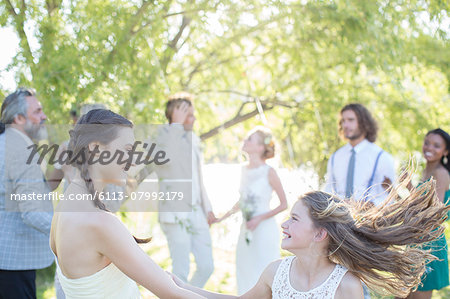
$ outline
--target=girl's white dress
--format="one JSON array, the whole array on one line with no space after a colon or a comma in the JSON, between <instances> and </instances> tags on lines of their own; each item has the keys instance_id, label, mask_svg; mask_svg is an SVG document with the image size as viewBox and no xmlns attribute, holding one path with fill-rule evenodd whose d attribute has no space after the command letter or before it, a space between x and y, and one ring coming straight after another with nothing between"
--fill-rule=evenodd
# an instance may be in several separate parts
<instances>
[{"instance_id":1,"label":"girl's white dress","mask_svg":"<svg viewBox=\"0 0 450 299\"><path fill-rule=\"evenodd\" d=\"M236 273L238 292L240 295L248 291L255 285L266 266L272 262L280 258L280 241L279 228L274 217L272 217L260 223L255 230L250 233L246 233L246 224L244 218L241 228L236 251ZM269 183L268 175L270 166L264 164L256 168L249 169L244 165L242 172L240 189L241 201L246 197L252 199L253 203L252 207L254 211L252 216L256 216L270 211L270 202L273 190ZM250 243L246 241L246 236L251 237Z\"/></svg>"},{"instance_id":2,"label":"girl's white dress","mask_svg":"<svg viewBox=\"0 0 450 299\"><path fill-rule=\"evenodd\" d=\"M292 262L296 256L289 256L291 257L284 258L279 265L272 284L272 299L283 299L287 298L294 299L334 299L336 291L342 279L348 270L344 267L337 264L332 272L322 284L315 288L305 292L298 291L293 288L290 282L290 275L289 275Z\"/></svg>"}]
</instances>

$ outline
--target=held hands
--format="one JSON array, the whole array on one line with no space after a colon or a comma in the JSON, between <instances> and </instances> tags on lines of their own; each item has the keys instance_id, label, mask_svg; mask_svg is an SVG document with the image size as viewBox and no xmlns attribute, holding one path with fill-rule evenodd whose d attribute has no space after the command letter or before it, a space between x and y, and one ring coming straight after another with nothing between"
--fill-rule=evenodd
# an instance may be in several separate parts
<instances>
[{"instance_id":1,"label":"held hands","mask_svg":"<svg viewBox=\"0 0 450 299\"><path fill-rule=\"evenodd\" d=\"M187 118L189 105L185 102L182 102L180 105L174 108L172 116L172 123L174 123L183 124Z\"/></svg>"},{"instance_id":2,"label":"held hands","mask_svg":"<svg viewBox=\"0 0 450 299\"><path fill-rule=\"evenodd\" d=\"M226 219L230 216L237 212L239 209L239 202L237 202L232 208L231 210L230 210L221 217L216 219L214 222L215 223L221 222Z\"/></svg>"},{"instance_id":3,"label":"held hands","mask_svg":"<svg viewBox=\"0 0 450 299\"><path fill-rule=\"evenodd\" d=\"M223 220L227 218L225 214L224 216L217 218L215 222L213 223L218 223L223 221Z\"/></svg>"},{"instance_id":4,"label":"held hands","mask_svg":"<svg viewBox=\"0 0 450 299\"><path fill-rule=\"evenodd\" d=\"M214 222L212 223L217 223L221 222L229 217L231 214L232 213L228 212L227 213L222 216L223 217L216 218Z\"/></svg>"},{"instance_id":5,"label":"held hands","mask_svg":"<svg viewBox=\"0 0 450 299\"><path fill-rule=\"evenodd\" d=\"M172 273L167 271L166 272L171 278L175 284L181 288L187 288L185 287L186 283L182 281L182 280Z\"/></svg>"},{"instance_id":6,"label":"held hands","mask_svg":"<svg viewBox=\"0 0 450 299\"><path fill-rule=\"evenodd\" d=\"M211 210L209 213L208 211L207 217L207 221L209 226L210 226L214 223L219 222L219 220Z\"/></svg>"}]
</instances>

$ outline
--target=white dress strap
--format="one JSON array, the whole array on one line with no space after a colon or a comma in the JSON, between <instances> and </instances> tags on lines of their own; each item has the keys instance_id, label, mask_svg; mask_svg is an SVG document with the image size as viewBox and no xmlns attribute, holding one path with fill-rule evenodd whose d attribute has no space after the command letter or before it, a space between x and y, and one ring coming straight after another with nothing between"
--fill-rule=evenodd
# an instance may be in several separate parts
<instances>
[{"instance_id":1,"label":"white dress strap","mask_svg":"<svg viewBox=\"0 0 450 299\"><path fill-rule=\"evenodd\" d=\"M294 297L289 297L291 293L287 284L289 280L289 272L291 264L295 256L290 256L281 260L273 280L272 287L272 299L291 298L296 298Z\"/></svg>"},{"instance_id":2,"label":"white dress strap","mask_svg":"<svg viewBox=\"0 0 450 299\"><path fill-rule=\"evenodd\" d=\"M292 262L296 256L291 256L282 260L274 277L272 285L272 298L277 299L291 298L294 299L334 299L336 291L347 271L345 267L337 264L331 273L324 282L317 287L307 291L303 292L294 289L290 283L290 276L289 274Z\"/></svg>"},{"instance_id":3,"label":"white dress strap","mask_svg":"<svg viewBox=\"0 0 450 299\"><path fill-rule=\"evenodd\" d=\"M326 286L326 288L332 296L331 298L334 298L336 292L338 287L348 270L344 266L337 264L335 268L328 278L328 282L329 282Z\"/></svg>"}]
</instances>

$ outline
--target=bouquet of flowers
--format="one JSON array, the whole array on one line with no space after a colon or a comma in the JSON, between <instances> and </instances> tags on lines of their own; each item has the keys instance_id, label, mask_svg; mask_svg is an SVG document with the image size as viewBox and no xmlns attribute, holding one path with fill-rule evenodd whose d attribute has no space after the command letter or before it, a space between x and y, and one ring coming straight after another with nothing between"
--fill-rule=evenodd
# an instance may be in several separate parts
<instances>
[{"instance_id":1,"label":"bouquet of flowers","mask_svg":"<svg viewBox=\"0 0 450 299\"><path fill-rule=\"evenodd\" d=\"M239 202L243 217L246 222L251 220L252 219L256 209L256 198L253 194L245 192L241 192L241 197ZM245 227L245 238L247 245L249 245L252 239L252 232Z\"/></svg>"}]
</instances>

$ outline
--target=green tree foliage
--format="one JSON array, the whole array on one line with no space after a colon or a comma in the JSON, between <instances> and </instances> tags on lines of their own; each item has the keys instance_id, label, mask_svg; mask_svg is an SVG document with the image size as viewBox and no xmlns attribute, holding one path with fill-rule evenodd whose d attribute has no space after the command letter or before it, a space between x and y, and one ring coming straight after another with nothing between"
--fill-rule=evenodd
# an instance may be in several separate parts
<instances>
[{"instance_id":1,"label":"green tree foliage","mask_svg":"<svg viewBox=\"0 0 450 299\"><path fill-rule=\"evenodd\" d=\"M347 103L360 102L368 106L380 123L379 145L404 160L411 151L419 150L424 133L429 129L439 126L449 130L449 72L448 14L450 7L448 1L430 0L405 1L401 0L272 1L202 0L156 1L119 0L35 1L2 0L0 7L0 26L13 26L20 39L20 49L8 69L15 69L18 85L31 85L37 89L53 123L67 122L69 110L85 103L102 102L133 119L137 123L164 123L163 106L168 94L184 89L196 95L199 133L204 133L240 114L256 111L256 102L261 101L264 112L205 140L206 157L209 161L238 159L239 143L250 128L263 123L272 129L281 147L282 160L293 167L308 162L323 175L329 155L343 143L337 136L337 119L340 108Z\"/></svg>"}]
</instances>

